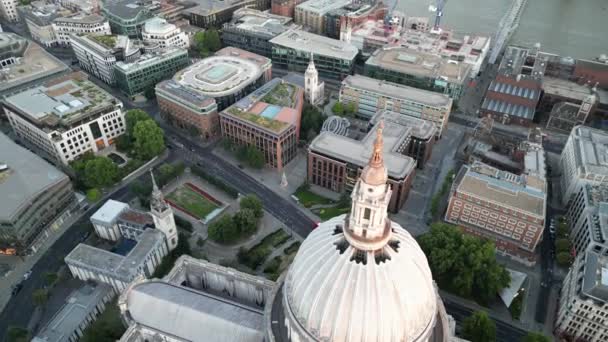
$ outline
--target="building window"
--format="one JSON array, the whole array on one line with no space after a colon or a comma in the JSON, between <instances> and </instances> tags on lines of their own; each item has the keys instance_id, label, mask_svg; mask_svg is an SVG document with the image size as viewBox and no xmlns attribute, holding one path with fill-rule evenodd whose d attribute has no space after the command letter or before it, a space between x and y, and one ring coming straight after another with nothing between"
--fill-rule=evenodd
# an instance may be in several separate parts
<instances>
[{"instance_id":1,"label":"building window","mask_svg":"<svg viewBox=\"0 0 608 342\"><path fill-rule=\"evenodd\" d=\"M365 219L369 220L371 215L371 211L370 208L365 208L364 213L364 219Z\"/></svg>"}]
</instances>

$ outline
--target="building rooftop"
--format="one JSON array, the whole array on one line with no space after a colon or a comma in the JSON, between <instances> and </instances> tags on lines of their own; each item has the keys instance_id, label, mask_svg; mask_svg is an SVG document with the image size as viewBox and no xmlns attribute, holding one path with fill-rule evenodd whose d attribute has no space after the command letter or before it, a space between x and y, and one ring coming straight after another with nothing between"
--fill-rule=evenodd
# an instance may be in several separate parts
<instances>
[{"instance_id":1,"label":"building rooftop","mask_svg":"<svg viewBox=\"0 0 608 342\"><path fill-rule=\"evenodd\" d=\"M264 340L264 316L263 309L241 304L228 298L161 281L154 280L141 282L129 288L125 294L126 307L130 317L136 324L156 329L164 334L177 337L182 340L195 341L200 340L201 336L205 336L205 340L210 342L235 341L257 342Z\"/></svg>"},{"instance_id":2,"label":"building rooftop","mask_svg":"<svg viewBox=\"0 0 608 342\"><path fill-rule=\"evenodd\" d=\"M176 25L169 23L164 18L154 17L147 20L144 25L143 30L145 33L152 34L164 34L172 32L176 29Z\"/></svg>"},{"instance_id":3,"label":"building rooftop","mask_svg":"<svg viewBox=\"0 0 608 342\"><path fill-rule=\"evenodd\" d=\"M18 7L18 10L22 17L28 20L34 24L38 26L47 26L51 24L55 18L66 16L73 14L70 10L64 8L59 5L53 3L49 3L41 1L34 1L27 5Z\"/></svg>"},{"instance_id":4,"label":"building rooftop","mask_svg":"<svg viewBox=\"0 0 608 342\"><path fill-rule=\"evenodd\" d=\"M120 222L126 222L141 226L154 226L154 222L152 217L149 213L138 210L133 209L129 209L124 211L120 213L119 218Z\"/></svg>"},{"instance_id":5,"label":"building rooftop","mask_svg":"<svg viewBox=\"0 0 608 342\"><path fill-rule=\"evenodd\" d=\"M383 110L378 112L370 119L369 124L375 126L380 120L384 120L385 126L395 124L397 125L411 128L409 134L414 137L423 140L428 140L432 138L436 135L437 128L435 124L429 121L422 119L387 110Z\"/></svg>"},{"instance_id":6,"label":"building rooftop","mask_svg":"<svg viewBox=\"0 0 608 342\"><path fill-rule=\"evenodd\" d=\"M74 123L87 117L112 110L119 104L118 100L104 90L87 79L87 75L81 72L75 72L71 74L50 80L45 83L5 98L5 104L25 116L36 124L57 129L63 127L68 128Z\"/></svg>"},{"instance_id":7,"label":"building rooftop","mask_svg":"<svg viewBox=\"0 0 608 342\"><path fill-rule=\"evenodd\" d=\"M194 6L185 10L185 13L191 13L203 16L211 15L222 11L227 9L237 7L247 0L190 0L189 3L195 4Z\"/></svg>"},{"instance_id":8,"label":"building rooftop","mask_svg":"<svg viewBox=\"0 0 608 342\"><path fill-rule=\"evenodd\" d=\"M366 66L373 66L406 74L443 80L452 83L463 84L470 74L472 67L470 64L449 61L437 55L422 52L411 49L398 47L385 47L376 51L372 55L366 62Z\"/></svg>"},{"instance_id":9,"label":"building rooftop","mask_svg":"<svg viewBox=\"0 0 608 342\"><path fill-rule=\"evenodd\" d=\"M582 176L586 178L586 174L595 174L608 175L608 133L602 130L593 128L586 126L575 126L571 133L569 139L573 139L573 146L576 168L582 172Z\"/></svg>"},{"instance_id":10,"label":"building rooftop","mask_svg":"<svg viewBox=\"0 0 608 342\"><path fill-rule=\"evenodd\" d=\"M608 258L599 255L591 251L587 251L585 257L584 275L581 290L584 294L597 300L604 303L608 300Z\"/></svg>"},{"instance_id":11,"label":"building rooftop","mask_svg":"<svg viewBox=\"0 0 608 342\"><path fill-rule=\"evenodd\" d=\"M349 5L353 0L308 0L296 6L296 10L298 9L303 10L309 12L313 12L319 15L323 15L328 12Z\"/></svg>"},{"instance_id":12,"label":"building rooftop","mask_svg":"<svg viewBox=\"0 0 608 342\"><path fill-rule=\"evenodd\" d=\"M217 52L215 55L206 58L176 73L174 77L174 81L207 96L214 97L222 97L236 92L257 81L271 65L271 60L265 57L233 47L227 47Z\"/></svg>"},{"instance_id":13,"label":"building rooftop","mask_svg":"<svg viewBox=\"0 0 608 342\"><path fill-rule=\"evenodd\" d=\"M116 17L120 18L124 20L131 20L136 18L142 12L146 15L149 11L147 6L143 5L143 3L137 0L109 0L101 2L102 7L104 11Z\"/></svg>"},{"instance_id":14,"label":"building rooftop","mask_svg":"<svg viewBox=\"0 0 608 342\"><path fill-rule=\"evenodd\" d=\"M22 208L31 204L33 199L51 187L61 182L68 181L68 176L33 153L15 143L1 132L0 134L0 165L6 165L6 170L0 170L0 215L0 221L12 221L14 215Z\"/></svg>"},{"instance_id":15,"label":"building rooftop","mask_svg":"<svg viewBox=\"0 0 608 342\"><path fill-rule=\"evenodd\" d=\"M41 330L32 341L35 342L68 342L71 334L75 332L86 317L95 311L98 304L103 301L106 296L110 295L113 291L112 287L106 284L93 282L89 282L71 293L62 307L53 317L49 323L44 327Z\"/></svg>"},{"instance_id":16,"label":"building rooftop","mask_svg":"<svg viewBox=\"0 0 608 342\"><path fill-rule=\"evenodd\" d=\"M312 152L336 158L344 162L353 164L363 167L367 164L372 153L378 125L375 125L362 140L356 140L329 132L322 132L310 143L309 148ZM385 125L383 130L384 150L383 154L385 166L387 167L389 177L397 180L401 180L408 176L413 170L416 164L414 159L396 151L409 136L411 132L412 128L395 124Z\"/></svg>"},{"instance_id":17,"label":"building rooftop","mask_svg":"<svg viewBox=\"0 0 608 342\"><path fill-rule=\"evenodd\" d=\"M542 179L535 179L535 186L529 186L525 175L516 175L506 171L502 171L481 162L476 162L471 165L466 165L462 167L455 181L458 192L474 196L499 205L512 208L530 215L543 218L545 217L546 196L546 182ZM537 183L541 183L540 189Z\"/></svg>"},{"instance_id":18,"label":"building rooftop","mask_svg":"<svg viewBox=\"0 0 608 342\"><path fill-rule=\"evenodd\" d=\"M300 29L291 29L270 40L270 43L281 46L305 52L307 54L313 53L314 55L349 60L353 61L359 51L354 45L319 35L304 31Z\"/></svg>"},{"instance_id":19,"label":"building rooftop","mask_svg":"<svg viewBox=\"0 0 608 342\"><path fill-rule=\"evenodd\" d=\"M342 87L346 86L388 96L394 98L413 101L430 107L446 107L451 108L452 102L451 98L447 95L416 88L376 79L360 75L348 75L342 82Z\"/></svg>"},{"instance_id":20,"label":"building rooftop","mask_svg":"<svg viewBox=\"0 0 608 342\"><path fill-rule=\"evenodd\" d=\"M577 100L582 102L588 96L592 95L592 91L588 86L579 84L574 82L562 79L552 77L544 76L542 82L542 87L545 94L550 94L550 95L563 97L569 99Z\"/></svg>"},{"instance_id":21,"label":"building rooftop","mask_svg":"<svg viewBox=\"0 0 608 342\"><path fill-rule=\"evenodd\" d=\"M140 267L142 263L152 250L159 244L164 242L164 234L160 231L156 229L145 229L139 236L135 246L126 256L81 243L76 246L65 258L66 263L72 263L82 265L85 267L96 269L108 273L112 273L118 277L130 281Z\"/></svg>"},{"instance_id":22,"label":"building rooftop","mask_svg":"<svg viewBox=\"0 0 608 342\"><path fill-rule=\"evenodd\" d=\"M163 50L157 52L149 53L144 54L133 62L128 62L120 61L115 64L115 68L125 73L131 73L151 66L161 62L164 60L172 58L183 55L188 55L188 51L185 49L177 47L170 47Z\"/></svg>"},{"instance_id":23,"label":"building rooftop","mask_svg":"<svg viewBox=\"0 0 608 342\"><path fill-rule=\"evenodd\" d=\"M263 129L269 130L275 133L279 133L285 130L291 125L297 126L301 114L295 109L302 98L303 89L286 82L279 78L275 78L226 109L222 114L238 118Z\"/></svg>"},{"instance_id":24,"label":"building rooftop","mask_svg":"<svg viewBox=\"0 0 608 342\"><path fill-rule=\"evenodd\" d=\"M233 17L231 22L224 25L224 29L229 29L234 28L245 31L254 33L268 37L274 37L284 32L288 29L288 24L292 22L292 18L282 16L247 8L242 8L234 12Z\"/></svg>"},{"instance_id":25,"label":"building rooftop","mask_svg":"<svg viewBox=\"0 0 608 342\"><path fill-rule=\"evenodd\" d=\"M166 80L156 84L156 93L189 105L198 111L201 108L205 108L209 106L215 105L215 101L213 97L207 96L191 89L188 87L173 80Z\"/></svg>"},{"instance_id":26,"label":"building rooftop","mask_svg":"<svg viewBox=\"0 0 608 342\"><path fill-rule=\"evenodd\" d=\"M107 225L113 225L123 211L130 209L128 204L110 199L103 204L94 214L90 217L91 221L96 221L99 223Z\"/></svg>"},{"instance_id":27,"label":"building rooftop","mask_svg":"<svg viewBox=\"0 0 608 342\"><path fill-rule=\"evenodd\" d=\"M35 43L24 39L13 33L8 33L2 32L0 35L0 55L2 59L13 57L21 57L20 62L4 67L0 75L0 94L7 94L25 87L34 82L40 82L52 76L67 72L70 70L68 66L47 52Z\"/></svg>"},{"instance_id":28,"label":"building rooftop","mask_svg":"<svg viewBox=\"0 0 608 342\"><path fill-rule=\"evenodd\" d=\"M73 23L94 24L100 24L108 20L104 17L97 14L85 14L80 13L70 16L57 18L52 21L55 23Z\"/></svg>"}]
</instances>

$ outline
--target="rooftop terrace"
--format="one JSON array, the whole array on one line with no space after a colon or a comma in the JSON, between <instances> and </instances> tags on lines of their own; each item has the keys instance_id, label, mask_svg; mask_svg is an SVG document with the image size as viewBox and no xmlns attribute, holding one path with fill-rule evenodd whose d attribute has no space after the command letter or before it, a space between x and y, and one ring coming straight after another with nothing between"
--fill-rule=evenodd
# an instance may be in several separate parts
<instances>
[{"instance_id":1,"label":"rooftop terrace","mask_svg":"<svg viewBox=\"0 0 608 342\"><path fill-rule=\"evenodd\" d=\"M11 109L15 109L33 121L44 126L55 127L63 126L68 127L75 122L82 119L96 114L101 111L112 110L119 103L114 97L87 79L86 74L76 72L66 76L53 79L43 84L8 97L4 100Z\"/></svg>"},{"instance_id":2,"label":"rooftop terrace","mask_svg":"<svg viewBox=\"0 0 608 342\"><path fill-rule=\"evenodd\" d=\"M307 32L300 29L291 29L270 40L270 43L301 51L308 54L312 53L315 55L343 59L351 61L356 57L359 51L358 48L351 44L346 43L342 41Z\"/></svg>"}]
</instances>

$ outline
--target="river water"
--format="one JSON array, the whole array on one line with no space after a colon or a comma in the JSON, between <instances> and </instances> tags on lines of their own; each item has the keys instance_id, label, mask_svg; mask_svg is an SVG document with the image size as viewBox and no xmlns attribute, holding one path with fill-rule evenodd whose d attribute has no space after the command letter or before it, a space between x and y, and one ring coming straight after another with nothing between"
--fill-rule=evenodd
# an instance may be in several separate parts
<instances>
[{"instance_id":1,"label":"river water","mask_svg":"<svg viewBox=\"0 0 608 342\"><path fill-rule=\"evenodd\" d=\"M608 0L528 0L518 28L511 40L512 44L531 46L536 42L540 42L544 51L577 58L591 59L602 54L608 54ZM453 29L459 33L474 33L492 37L502 17L511 4L511 0L447 0L442 21L442 26ZM397 9L407 16L430 16L434 14L428 11L428 6L436 0L398 0Z\"/></svg>"}]
</instances>

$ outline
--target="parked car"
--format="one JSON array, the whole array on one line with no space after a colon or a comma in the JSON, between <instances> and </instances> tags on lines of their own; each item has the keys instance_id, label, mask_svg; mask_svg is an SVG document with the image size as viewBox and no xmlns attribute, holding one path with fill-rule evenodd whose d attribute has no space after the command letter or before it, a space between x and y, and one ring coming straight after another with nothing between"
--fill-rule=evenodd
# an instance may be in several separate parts
<instances>
[{"instance_id":1,"label":"parked car","mask_svg":"<svg viewBox=\"0 0 608 342\"><path fill-rule=\"evenodd\" d=\"M11 293L13 296L17 294L22 289L23 285L20 283L19 283L14 286L13 287Z\"/></svg>"},{"instance_id":2,"label":"parked car","mask_svg":"<svg viewBox=\"0 0 608 342\"><path fill-rule=\"evenodd\" d=\"M31 276L32 272L31 270L27 272L23 275L23 279L26 280Z\"/></svg>"},{"instance_id":3,"label":"parked car","mask_svg":"<svg viewBox=\"0 0 608 342\"><path fill-rule=\"evenodd\" d=\"M552 235L554 235L556 231L555 228L556 227L552 225L549 230Z\"/></svg>"}]
</instances>

